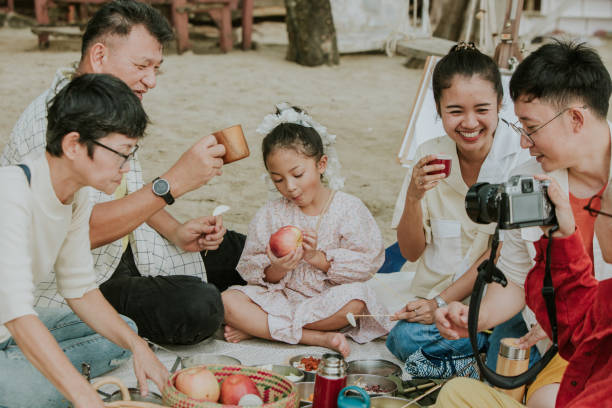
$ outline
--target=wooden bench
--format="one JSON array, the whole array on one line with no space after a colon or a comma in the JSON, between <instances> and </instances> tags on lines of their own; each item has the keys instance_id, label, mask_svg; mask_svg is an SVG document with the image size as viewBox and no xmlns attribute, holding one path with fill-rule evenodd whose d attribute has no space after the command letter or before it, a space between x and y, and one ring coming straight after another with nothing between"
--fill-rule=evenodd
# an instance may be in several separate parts
<instances>
[{"instance_id":1,"label":"wooden bench","mask_svg":"<svg viewBox=\"0 0 612 408\"><path fill-rule=\"evenodd\" d=\"M0 11L7 12L11 13L14 12L14 0L8 0L6 1L6 5L7 6L3 7L0 6Z\"/></svg>"},{"instance_id":2,"label":"wooden bench","mask_svg":"<svg viewBox=\"0 0 612 408\"><path fill-rule=\"evenodd\" d=\"M233 48L232 27L232 21L231 16L232 10L238 9L238 0L172 0L174 9L173 17L173 21L176 31L178 52L181 53L191 48L190 47L188 24L188 18L189 14L193 14L208 13L216 24L220 31L220 47L223 52L228 52ZM253 4L254 0L242 0L242 46L243 50L249 50L252 46Z\"/></svg>"},{"instance_id":3,"label":"wooden bench","mask_svg":"<svg viewBox=\"0 0 612 408\"><path fill-rule=\"evenodd\" d=\"M189 33L189 14L208 13L220 30L220 47L223 52L228 52L233 48L231 12L238 9L239 0L146 0L147 3L155 5L170 5L170 17L176 33L178 53L182 53L190 48ZM87 6L91 4L103 4L109 0L34 0L36 20L39 27L38 41L40 48L47 48L49 44L49 33L43 29L50 25L49 8L57 5L64 4L68 6L68 14L67 19L68 23L73 23L77 20L76 13L77 5L79 12L79 18L82 22L88 19ZM254 0L242 0L242 48L246 50L251 49L252 45L253 4ZM15 0L8 0L10 5Z\"/></svg>"}]
</instances>

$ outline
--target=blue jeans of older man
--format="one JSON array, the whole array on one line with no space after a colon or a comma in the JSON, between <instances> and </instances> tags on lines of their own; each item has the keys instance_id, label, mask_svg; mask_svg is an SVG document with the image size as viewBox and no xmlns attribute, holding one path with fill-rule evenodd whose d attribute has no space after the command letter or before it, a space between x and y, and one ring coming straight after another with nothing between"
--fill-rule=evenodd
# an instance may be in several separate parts
<instances>
[{"instance_id":1,"label":"blue jeans of older man","mask_svg":"<svg viewBox=\"0 0 612 408\"><path fill-rule=\"evenodd\" d=\"M95 332L83 322L68 308L35 308L40 320L49 330L73 365L80 371L82 363L87 362L91 367L91 376L95 377L103 374L119 366L132 355L129 351L121 348ZM34 408L38 407L51 408L67 407L72 406L43 375L30 363L12 338L0 343L0 408ZM130 319L122 317L136 332L136 326Z\"/></svg>"}]
</instances>

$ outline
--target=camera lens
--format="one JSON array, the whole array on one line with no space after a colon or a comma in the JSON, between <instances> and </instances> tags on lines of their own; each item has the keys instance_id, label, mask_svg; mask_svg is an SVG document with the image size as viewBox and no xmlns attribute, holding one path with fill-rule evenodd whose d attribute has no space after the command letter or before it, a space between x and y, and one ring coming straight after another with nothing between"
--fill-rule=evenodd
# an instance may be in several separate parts
<instances>
[{"instance_id":1,"label":"camera lens","mask_svg":"<svg viewBox=\"0 0 612 408\"><path fill-rule=\"evenodd\" d=\"M521 180L521 185L522 193L532 193L533 191L533 180L531 179L525 179Z\"/></svg>"},{"instance_id":2,"label":"camera lens","mask_svg":"<svg viewBox=\"0 0 612 408\"><path fill-rule=\"evenodd\" d=\"M499 217L498 194L499 184L482 183L477 183L470 187L466 195L465 204L466 211L470 219L479 224L488 224L492 222L497 222Z\"/></svg>"}]
</instances>

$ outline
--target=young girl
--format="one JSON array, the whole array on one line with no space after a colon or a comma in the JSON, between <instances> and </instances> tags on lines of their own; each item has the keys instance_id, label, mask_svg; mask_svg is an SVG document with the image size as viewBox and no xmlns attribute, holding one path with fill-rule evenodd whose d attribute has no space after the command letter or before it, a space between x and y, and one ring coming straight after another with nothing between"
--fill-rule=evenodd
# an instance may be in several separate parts
<instances>
[{"instance_id":1,"label":"young girl","mask_svg":"<svg viewBox=\"0 0 612 408\"><path fill-rule=\"evenodd\" d=\"M358 318L356 327L348 327L347 313L382 315L387 311L376 302L374 292L364 284L383 263L383 244L380 232L372 216L362 202L354 196L327 188L321 179L330 163L323 147L322 136L327 139L326 129L299 110L284 104L278 106L277 114L267 116L257 132L267 133L262 144L264 164L274 185L282 197L271 201L258 211L250 225L244 250L237 269L249 285L232 287L222 294L225 311L225 337L227 341L238 342L251 336L277 340L292 344L298 343L328 347L348 356L350 349L344 333L361 344L386 334L392 325L387 318L378 316ZM281 258L274 256L268 244L271 234L286 225L294 225L303 231L303 241L301 246Z\"/></svg>"},{"instance_id":2,"label":"young girl","mask_svg":"<svg viewBox=\"0 0 612 408\"><path fill-rule=\"evenodd\" d=\"M389 335L387 345L390 351L407 364L406 368L412 375L427 377L449 377L472 361L472 349L468 339L455 341L442 338L433 322L435 309L453 301L464 301L471 293L477 272L476 268L488 255L488 242L495 229L495 224L482 225L474 223L468 216L465 209L465 197L469 187L478 182L500 183L507 181L511 170L529 159L529 152L520 148L520 141L509 125L499 119L503 90L499 71L493 60L476 49L472 44L460 43L438 62L433 72L432 85L437 110L447 135L423 143L417 150L418 162L412 167L403 212L397 230L398 240L403 256L413 262L417 261L416 273L411 285L410 296L414 299L395 315L398 322ZM440 154L448 155L452 161L450 175L432 173L445 167L440 164L428 164ZM492 346L486 362L494 367L498 349ZM487 337L481 333L479 343L482 348L486 347ZM522 332L514 333L518 338L527 331L523 323ZM474 370L462 374L476 374Z\"/></svg>"}]
</instances>

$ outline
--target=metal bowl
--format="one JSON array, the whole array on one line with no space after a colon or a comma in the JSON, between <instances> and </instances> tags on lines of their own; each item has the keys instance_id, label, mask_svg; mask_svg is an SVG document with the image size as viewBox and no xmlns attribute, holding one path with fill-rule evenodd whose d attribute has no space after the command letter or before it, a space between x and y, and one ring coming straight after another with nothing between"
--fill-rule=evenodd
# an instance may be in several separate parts
<instances>
[{"instance_id":1,"label":"metal bowl","mask_svg":"<svg viewBox=\"0 0 612 408\"><path fill-rule=\"evenodd\" d=\"M161 405L163 401L162 397L158 394L154 392L149 391L146 397L141 396L139 388L128 388L129 395L132 401L145 402L157 404ZM120 389L112 393L110 397L105 400L106 402L123 401L123 396Z\"/></svg>"},{"instance_id":2,"label":"metal bowl","mask_svg":"<svg viewBox=\"0 0 612 408\"><path fill-rule=\"evenodd\" d=\"M300 404L304 403L305 404L311 404L312 402L311 396L313 396L314 392L314 382L298 382L294 384L298 395L298 399L300 400Z\"/></svg>"},{"instance_id":3,"label":"metal bowl","mask_svg":"<svg viewBox=\"0 0 612 408\"><path fill-rule=\"evenodd\" d=\"M405 407L405 404L410 400L401 398L384 396L380 396L371 398L371 408L401 408ZM417 403L413 403L405 408L420 408L421 406Z\"/></svg>"},{"instance_id":4,"label":"metal bowl","mask_svg":"<svg viewBox=\"0 0 612 408\"><path fill-rule=\"evenodd\" d=\"M363 374L352 374L347 376L347 386L354 385L364 388L370 397L377 396L393 396L397 391L397 384L388 378L379 375ZM379 392L365 389L369 386L377 386L381 387L383 391Z\"/></svg>"},{"instance_id":5,"label":"metal bowl","mask_svg":"<svg viewBox=\"0 0 612 408\"><path fill-rule=\"evenodd\" d=\"M401 377L402 373L402 369L396 364L390 361L381 359L367 359L363 360L357 360L349 361L348 364L347 374L368 374L377 375L385 377L392 376L396 376Z\"/></svg>"},{"instance_id":6,"label":"metal bowl","mask_svg":"<svg viewBox=\"0 0 612 408\"><path fill-rule=\"evenodd\" d=\"M298 366L302 358L314 357L321 360L323 358L323 354L312 353L314 354L303 354L291 357L289 361L289 365L293 367L299 368L300 370L304 372L304 382L314 381L316 374L316 370L310 371L303 370L300 368Z\"/></svg>"},{"instance_id":7,"label":"metal bowl","mask_svg":"<svg viewBox=\"0 0 612 408\"><path fill-rule=\"evenodd\" d=\"M258 365L257 368L274 372L274 373L278 374L295 383L299 382L304 381L305 373L301 370L295 367L288 365L284 365L269 364L265 365Z\"/></svg>"},{"instance_id":8,"label":"metal bowl","mask_svg":"<svg viewBox=\"0 0 612 408\"><path fill-rule=\"evenodd\" d=\"M181 368L187 368L200 365L241 365L241 361L235 358L229 356L217 354L197 354L195 355L181 358Z\"/></svg>"}]
</instances>

